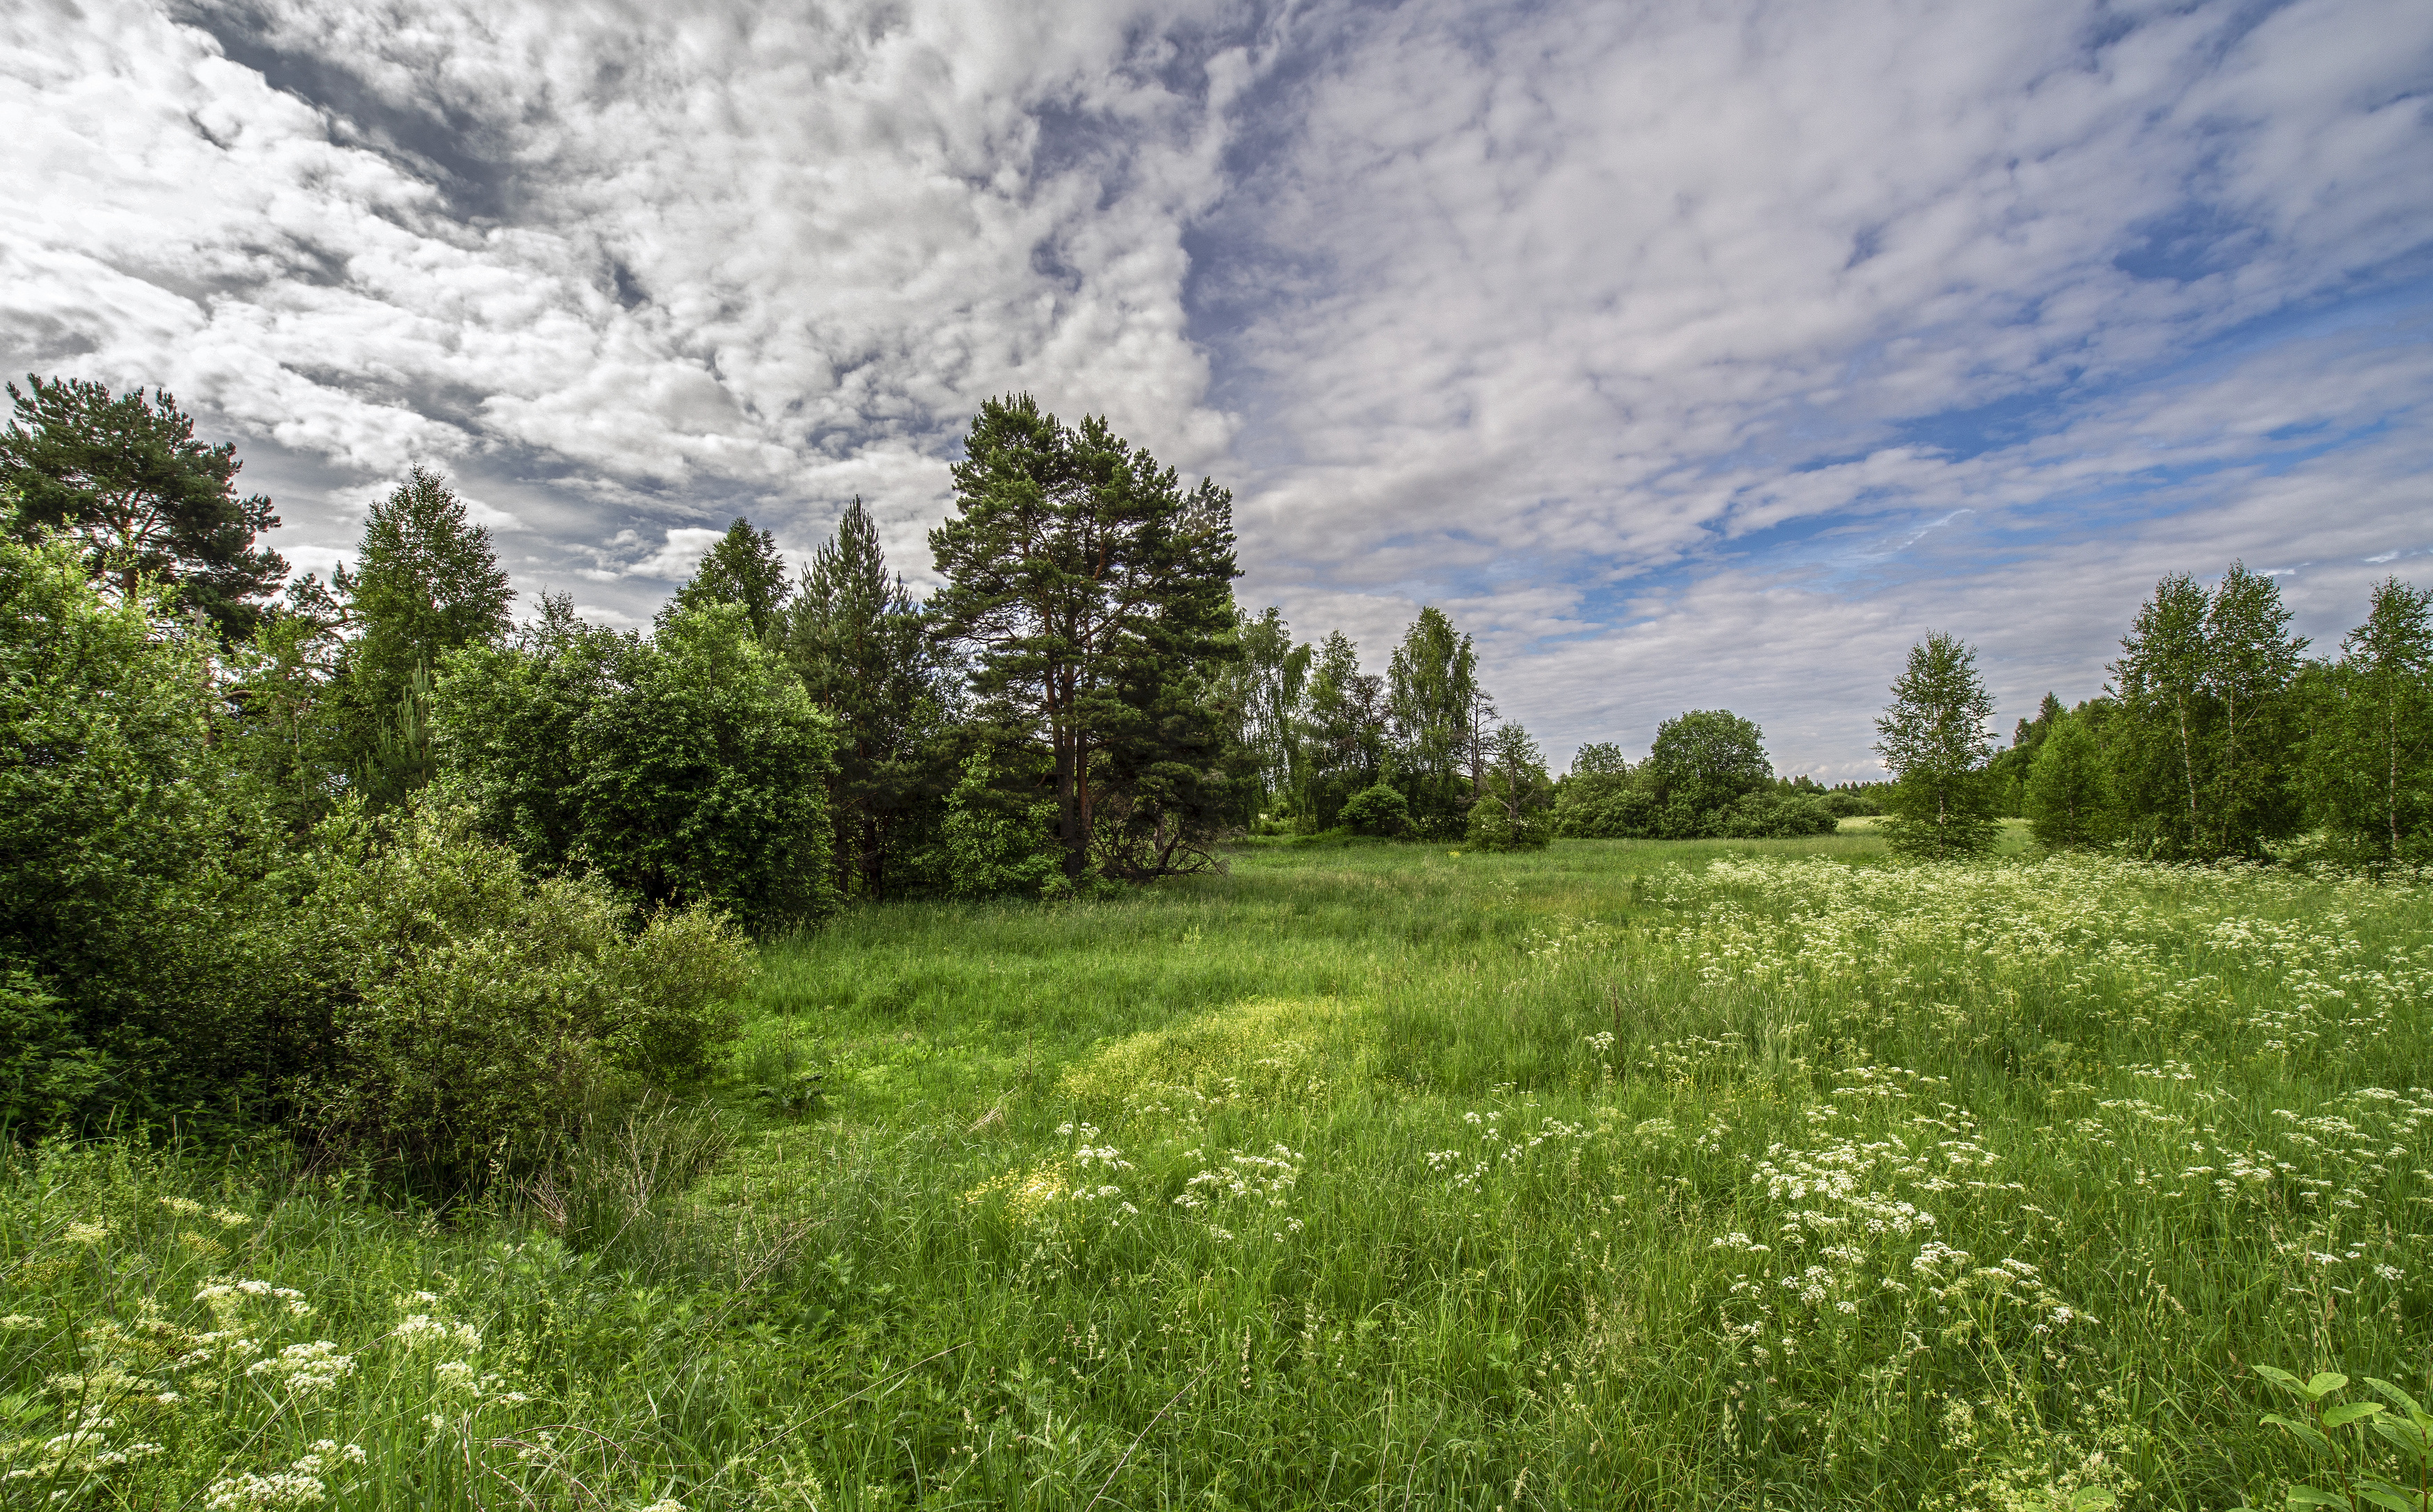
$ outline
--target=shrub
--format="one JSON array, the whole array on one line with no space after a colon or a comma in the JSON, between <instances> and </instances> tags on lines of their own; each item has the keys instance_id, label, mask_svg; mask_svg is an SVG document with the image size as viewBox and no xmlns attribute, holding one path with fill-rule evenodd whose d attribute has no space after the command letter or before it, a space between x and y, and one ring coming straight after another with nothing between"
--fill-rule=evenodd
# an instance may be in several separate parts
<instances>
[{"instance_id":1,"label":"shrub","mask_svg":"<svg viewBox=\"0 0 2433 1512\"><path fill-rule=\"evenodd\" d=\"M1407 800L1399 790L1381 783L1355 793L1347 801L1337 816L1337 826L1356 835L1388 837L1404 834L1411 827Z\"/></svg>"},{"instance_id":2,"label":"shrub","mask_svg":"<svg viewBox=\"0 0 2433 1512\"><path fill-rule=\"evenodd\" d=\"M631 902L649 908L708 904L764 934L822 915L835 903L825 781L831 766L833 729L783 662L750 637L742 605L708 604L675 614L647 641L567 624L518 650L481 649L452 657L438 684L435 720L443 759L492 838L516 845L528 865L594 871Z\"/></svg>"},{"instance_id":3,"label":"shrub","mask_svg":"<svg viewBox=\"0 0 2433 1512\"><path fill-rule=\"evenodd\" d=\"M1795 838L1833 833L1838 827L1838 820L1820 799L1804 794L1751 793L1710 817L1710 831L1725 838Z\"/></svg>"},{"instance_id":4,"label":"shrub","mask_svg":"<svg viewBox=\"0 0 2433 1512\"><path fill-rule=\"evenodd\" d=\"M1565 837L1590 839L1649 839L1655 834L1659 808L1652 794L1623 782L1575 776L1567 779L1558 792L1555 812L1556 832Z\"/></svg>"},{"instance_id":5,"label":"shrub","mask_svg":"<svg viewBox=\"0 0 2433 1512\"><path fill-rule=\"evenodd\" d=\"M344 811L322 831L334 863L304 911L307 929L326 949L317 992L332 1003L329 1055L306 1094L310 1124L332 1146L419 1184L451 1191L472 1183L490 1161L552 1155L589 1113L700 1078L737 1026L728 1003L745 985L753 956L738 930L701 906L655 913L630 932L627 904L597 877L563 875L531 881L507 849L475 834L467 809L421 799L380 822Z\"/></svg>"},{"instance_id":6,"label":"shrub","mask_svg":"<svg viewBox=\"0 0 2433 1512\"><path fill-rule=\"evenodd\" d=\"M0 529L0 1119L20 1135L74 1128L109 1113L129 1122L265 1107L299 1053L294 1021L271 1011L288 942L279 930L281 836L257 786L230 756L224 708L212 688L210 650L147 585L127 599L104 600L68 542Z\"/></svg>"},{"instance_id":7,"label":"shrub","mask_svg":"<svg viewBox=\"0 0 2433 1512\"><path fill-rule=\"evenodd\" d=\"M979 750L964 759L961 776L947 795L937 844L925 858L922 868L944 892L959 898L1012 894L1050 895L1069 891L1055 837L1056 808L1052 799L1006 793L988 752Z\"/></svg>"}]
</instances>

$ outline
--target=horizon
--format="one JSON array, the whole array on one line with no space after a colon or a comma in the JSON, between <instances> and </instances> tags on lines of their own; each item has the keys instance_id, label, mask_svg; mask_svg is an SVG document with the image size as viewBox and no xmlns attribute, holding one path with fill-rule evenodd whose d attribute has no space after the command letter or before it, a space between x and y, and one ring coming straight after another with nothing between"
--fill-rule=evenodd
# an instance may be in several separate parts
<instances>
[{"instance_id":1,"label":"horizon","mask_svg":"<svg viewBox=\"0 0 2433 1512\"><path fill-rule=\"evenodd\" d=\"M1591 739L1642 753L1661 719L1724 706L1761 724L1778 771L1831 783L1878 779L1871 727L1908 646L1934 628L1974 643L1997 701L1996 743L2050 690L2068 705L2096 695L2137 604L2167 572L2213 582L2234 559L2273 577L2320 654L2362 618L2373 581L2432 582L2433 7L2303 2L2133 15L2090 6L1698 8L1104 5L1025 17L984 5L833 6L806 20L726 8L641 19L606 6L476 15L470 8L103 4L0 21L11 222L0 234L0 369L169 389L286 520L268 539L302 574L349 557L366 508L417 463L445 471L492 537L520 598L569 591L587 619L640 625L739 514L802 562L858 494L917 592L965 424L983 399L1023 390L1068 419L1097 412L1165 462L1234 489L1245 608L1279 605L1301 640L1343 628L1373 671L1423 603L1477 637L1486 686L1559 767Z\"/></svg>"}]
</instances>

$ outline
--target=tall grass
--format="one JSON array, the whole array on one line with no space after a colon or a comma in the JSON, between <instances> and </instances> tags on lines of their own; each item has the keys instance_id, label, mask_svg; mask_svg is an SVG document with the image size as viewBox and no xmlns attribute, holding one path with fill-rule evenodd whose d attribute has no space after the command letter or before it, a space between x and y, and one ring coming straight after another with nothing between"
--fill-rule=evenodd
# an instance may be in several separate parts
<instances>
[{"instance_id":1,"label":"tall grass","mask_svg":"<svg viewBox=\"0 0 2433 1512\"><path fill-rule=\"evenodd\" d=\"M2305 1465L2254 1368L2328 1368L2424 1387L2433 1303L2425 1006L2433 991L2433 903L2423 889L2072 860L1893 869L1864 836L1773 843L1572 842L1513 858L1397 846L1244 851L1229 874L1094 904L872 908L767 955L716 1127L673 1118L605 1130L564 1183L449 1216L381 1211L355 1192L119 1146L20 1156L0 1177L0 1363L17 1495L106 1504L270 1504L275 1475L346 1505L1010 1506L2220 1507L2277 1501ZM325 1340L344 1373L254 1365ZM82 1415L113 1419L107 1442L54 1444ZM254 1350L179 1367L213 1331Z\"/></svg>"}]
</instances>

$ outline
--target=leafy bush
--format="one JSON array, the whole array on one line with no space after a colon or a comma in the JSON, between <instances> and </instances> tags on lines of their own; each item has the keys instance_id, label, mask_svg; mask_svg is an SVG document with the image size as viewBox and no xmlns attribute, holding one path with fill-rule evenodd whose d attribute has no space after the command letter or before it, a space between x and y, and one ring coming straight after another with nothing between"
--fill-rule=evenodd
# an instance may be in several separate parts
<instances>
[{"instance_id":1,"label":"leafy bush","mask_svg":"<svg viewBox=\"0 0 2433 1512\"><path fill-rule=\"evenodd\" d=\"M1046 797L1007 793L988 752L979 750L964 759L961 775L947 795L938 842L925 858L923 868L941 890L957 898L1015 894L1052 895L1067 890L1060 851L1055 847L1056 805Z\"/></svg>"},{"instance_id":2,"label":"leafy bush","mask_svg":"<svg viewBox=\"0 0 2433 1512\"><path fill-rule=\"evenodd\" d=\"M709 904L764 934L825 914L834 904L825 779L830 768L833 730L783 662L750 637L742 605L708 604L672 616L647 642L567 622L547 626L520 648L478 648L451 658L439 681L434 717L442 756L491 838L514 845L527 865L549 870L590 869L631 902L649 907Z\"/></svg>"},{"instance_id":3,"label":"leafy bush","mask_svg":"<svg viewBox=\"0 0 2433 1512\"><path fill-rule=\"evenodd\" d=\"M1411 827L1407 799L1399 790L1381 783L1355 793L1347 801L1337 816L1337 826L1356 835L1388 837L1401 835Z\"/></svg>"},{"instance_id":4,"label":"leafy bush","mask_svg":"<svg viewBox=\"0 0 2433 1512\"><path fill-rule=\"evenodd\" d=\"M1838 820L1820 798L1799 793L1785 794L1761 792L1749 794L1710 817L1712 833L1728 839L1794 838L1833 833L1838 827Z\"/></svg>"},{"instance_id":5,"label":"leafy bush","mask_svg":"<svg viewBox=\"0 0 2433 1512\"><path fill-rule=\"evenodd\" d=\"M230 756L223 707L212 690L210 651L147 586L115 602L97 593L71 543L53 538L20 539L0 530L0 1119L20 1134L72 1128L111 1113L127 1122L266 1105L298 1060L304 1023L272 1011L290 942L278 926L283 857L259 791Z\"/></svg>"},{"instance_id":6,"label":"leafy bush","mask_svg":"<svg viewBox=\"0 0 2433 1512\"><path fill-rule=\"evenodd\" d=\"M324 830L337 864L306 907L307 926L327 951L318 993L332 1003L329 1058L308 1091L309 1119L324 1139L395 1174L442 1189L467 1185L490 1160L551 1155L588 1113L657 1088L678 1087L704 1075L737 1024L728 1004L744 987L753 960L748 942L705 906L656 912L629 933L627 904L598 878L570 875L530 881L510 851L475 834L468 810L420 800L380 822L344 812Z\"/></svg>"},{"instance_id":7,"label":"leafy bush","mask_svg":"<svg viewBox=\"0 0 2433 1512\"><path fill-rule=\"evenodd\" d=\"M1555 814L1556 832L1565 837L1590 839L1642 839L1654 836L1659 807L1653 795L1622 780L1575 775L1566 779L1558 792Z\"/></svg>"}]
</instances>

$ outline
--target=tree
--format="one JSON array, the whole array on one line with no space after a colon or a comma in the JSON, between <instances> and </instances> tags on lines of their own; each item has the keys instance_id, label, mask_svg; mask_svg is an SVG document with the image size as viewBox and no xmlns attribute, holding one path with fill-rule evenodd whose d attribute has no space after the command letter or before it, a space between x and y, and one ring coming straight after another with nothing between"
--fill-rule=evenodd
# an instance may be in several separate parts
<instances>
[{"instance_id":1,"label":"tree","mask_svg":"<svg viewBox=\"0 0 2433 1512\"><path fill-rule=\"evenodd\" d=\"M944 586L930 603L943 635L974 648L973 685L1001 724L1046 747L1067 878L1078 882L1091 867L1104 757L1121 741L1120 768L1133 783L1150 783L1122 800L1131 834L1163 834L1168 818L1187 826L1205 820L1205 809L1169 785L1206 752L1202 731L1173 704L1178 689L1199 678L1202 666L1232 654L1234 541L1230 493L1206 480L1186 493L1173 471L1114 435L1100 416L1067 428L1026 395L984 403L966 438L965 460L953 467L957 510L929 537ZM1197 841L1176 830L1165 854L1198 865Z\"/></svg>"},{"instance_id":2,"label":"tree","mask_svg":"<svg viewBox=\"0 0 2433 1512\"><path fill-rule=\"evenodd\" d=\"M434 719L439 753L488 834L542 872L591 871L641 909L707 905L764 936L820 916L834 903L825 793L833 730L784 661L752 636L742 605L713 603L668 616L650 640L579 626L548 632L528 649L473 645L449 658L438 680Z\"/></svg>"},{"instance_id":3,"label":"tree","mask_svg":"<svg viewBox=\"0 0 2433 1512\"><path fill-rule=\"evenodd\" d=\"M789 594L785 564L770 531L756 531L747 519L739 517L705 556L693 575L673 596L669 612L677 612L709 603L734 603L743 606L753 636L765 639L780 622Z\"/></svg>"},{"instance_id":4,"label":"tree","mask_svg":"<svg viewBox=\"0 0 2433 1512\"><path fill-rule=\"evenodd\" d=\"M2297 705L2293 686L2305 642L2286 633L2289 615L2271 579L2234 564L2211 594L2178 573L2161 581L2122 641L2123 654L2114 667L2121 719L2115 733L2116 791L2135 840L2152 855L2190 858L2261 857L2266 841L2291 833L2301 814L2290 763L2297 738Z\"/></svg>"},{"instance_id":5,"label":"tree","mask_svg":"<svg viewBox=\"0 0 2433 1512\"><path fill-rule=\"evenodd\" d=\"M1507 722L1499 726L1487 741L1477 791L1468 816L1465 843L1482 850L1508 850L1544 847L1553 839L1552 790L1539 749L1522 725Z\"/></svg>"},{"instance_id":6,"label":"tree","mask_svg":"<svg viewBox=\"0 0 2433 1512\"><path fill-rule=\"evenodd\" d=\"M2374 587L2367 620L2342 639L2340 662L2327 670L2321 711L2306 748L2313 810L2326 827L2384 861L2421 858L2428 849L2427 831L2433 829L2433 590L2409 586L2391 577Z\"/></svg>"},{"instance_id":7,"label":"tree","mask_svg":"<svg viewBox=\"0 0 2433 1512\"><path fill-rule=\"evenodd\" d=\"M2211 824L2208 849L2218 855L2261 858L2263 841L2293 833L2302 813L2292 760L2298 730L2297 708L2290 692L2307 642L2287 633L2290 616L2271 577L2253 573L2235 561L2210 596L2205 621L2207 662L2204 685L2220 712L2210 799Z\"/></svg>"},{"instance_id":8,"label":"tree","mask_svg":"<svg viewBox=\"0 0 2433 1512\"><path fill-rule=\"evenodd\" d=\"M839 891L879 897L889 892L891 869L907 859L921 818L959 779L946 732L954 700L953 682L900 578L888 571L872 518L858 496L842 514L834 535L815 552L779 620L776 639L816 705L831 717L839 743L828 791Z\"/></svg>"},{"instance_id":9,"label":"tree","mask_svg":"<svg viewBox=\"0 0 2433 1512\"><path fill-rule=\"evenodd\" d=\"M54 529L79 545L87 572L130 600L144 578L176 586L182 606L204 613L228 642L249 634L261 611L258 601L275 592L288 567L276 552L255 546L256 535L280 524L266 495L236 496L234 445L207 446L194 438L194 422L164 390L147 400L140 388L116 398L101 383L76 380L43 380L28 374L29 393L9 384L15 417L0 436L0 484L15 487L21 499L21 528Z\"/></svg>"},{"instance_id":10,"label":"tree","mask_svg":"<svg viewBox=\"0 0 2433 1512\"><path fill-rule=\"evenodd\" d=\"M1726 710L1692 710L1660 723L1641 775L1659 811L1660 831L1666 838L1693 838L1719 833L1720 812L1744 796L1770 787L1775 775L1759 726Z\"/></svg>"},{"instance_id":11,"label":"tree","mask_svg":"<svg viewBox=\"0 0 2433 1512\"><path fill-rule=\"evenodd\" d=\"M1631 766L1619 744L1610 742L1585 742L1576 750L1570 768L1570 775L1588 777L1620 777L1628 775Z\"/></svg>"},{"instance_id":12,"label":"tree","mask_svg":"<svg viewBox=\"0 0 2433 1512\"><path fill-rule=\"evenodd\" d=\"M341 770L376 804L394 803L421 784L429 773L427 690L429 675L450 653L505 635L513 594L506 572L498 566L486 529L471 524L465 507L439 476L417 466L386 500L371 506L353 573L341 569L333 580L357 635L347 649L335 691L342 728Z\"/></svg>"},{"instance_id":13,"label":"tree","mask_svg":"<svg viewBox=\"0 0 2433 1512\"><path fill-rule=\"evenodd\" d=\"M1459 828L1473 760L1475 723L1484 695L1478 684L1475 649L1470 637L1458 633L1442 610L1426 605L1390 659L1387 675L1387 710L1395 748L1415 824L1431 837L1450 835Z\"/></svg>"},{"instance_id":14,"label":"tree","mask_svg":"<svg viewBox=\"0 0 2433 1512\"><path fill-rule=\"evenodd\" d=\"M1383 677L1361 671L1355 644L1339 630L1331 632L1318 649L1306 696L1305 735L1307 754L1299 802L1301 821L1307 829L1323 829L1335 824L1339 810L1352 795L1376 786L1385 776L1387 736ZM1408 816L1406 799L1401 808L1405 824Z\"/></svg>"},{"instance_id":15,"label":"tree","mask_svg":"<svg viewBox=\"0 0 2433 1512\"><path fill-rule=\"evenodd\" d=\"M1895 778L1889 838L1895 853L1928 859L1948 859L1990 850L1999 830L1982 770L1989 753L1983 728L1995 706L1977 669L1975 651L1953 637L1930 631L1927 639L1911 649L1904 671L1892 687L1894 700L1878 722L1878 751Z\"/></svg>"},{"instance_id":16,"label":"tree","mask_svg":"<svg viewBox=\"0 0 2433 1512\"><path fill-rule=\"evenodd\" d=\"M2107 800L2103 754L2084 720L2066 713L2050 722L2036 749L2026 786L2025 810L2036 841L2055 849L2086 846L2101 838Z\"/></svg>"},{"instance_id":17,"label":"tree","mask_svg":"<svg viewBox=\"0 0 2433 1512\"><path fill-rule=\"evenodd\" d=\"M1307 643L1295 644L1278 608L1270 606L1255 617L1238 610L1234 636L1242 654L1225 667L1223 676L1225 702L1240 710L1238 739L1253 762L1253 813L1264 812L1271 802L1299 791L1306 758L1304 708L1315 650Z\"/></svg>"}]
</instances>

